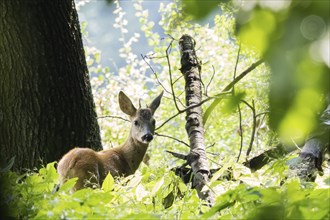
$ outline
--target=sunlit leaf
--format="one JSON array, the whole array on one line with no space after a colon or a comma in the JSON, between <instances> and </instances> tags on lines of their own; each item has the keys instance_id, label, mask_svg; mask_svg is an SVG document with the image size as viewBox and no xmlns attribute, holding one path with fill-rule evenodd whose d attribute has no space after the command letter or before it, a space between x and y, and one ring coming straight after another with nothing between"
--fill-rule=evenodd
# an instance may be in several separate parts
<instances>
[{"instance_id":1,"label":"sunlit leaf","mask_svg":"<svg viewBox=\"0 0 330 220\"><path fill-rule=\"evenodd\" d=\"M132 214L128 215L121 219L146 219L155 220L160 219L160 216L154 215L147 213L141 213L137 214Z\"/></svg>"},{"instance_id":2,"label":"sunlit leaf","mask_svg":"<svg viewBox=\"0 0 330 220\"><path fill-rule=\"evenodd\" d=\"M159 179L154 185L151 192L151 196L155 196L158 191L159 191L162 186L164 182L164 177L163 177Z\"/></svg>"},{"instance_id":3,"label":"sunlit leaf","mask_svg":"<svg viewBox=\"0 0 330 220\"><path fill-rule=\"evenodd\" d=\"M99 64L101 61L101 53L97 52L99 53L96 53L94 54L95 62Z\"/></svg>"},{"instance_id":4,"label":"sunlit leaf","mask_svg":"<svg viewBox=\"0 0 330 220\"><path fill-rule=\"evenodd\" d=\"M218 5L223 2L228 2L228 0L218 0L208 1L190 0L182 0L183 7L186 12L190 14L195 18L197 19L201 19L208 15L211 11L218 9Z\"/></svg>"},{"instance_id":5,"label":"sunlit leaf","mask_svg":"<svg viewBox=\"0 0 330 220\"><path fill-rule=\"evenodd\" d=\"M102 184L102 185L101 189L105 191L109 191L113 190L114 186L114 180L111 174L110 175L110 171L104 180Z\"/></svg>"},{"instance_id":6,"label":"sunlit leaf","mask_svg":"<svg viewBox=\"0 0 330 220\"><path fill-rule=\"evenodd\" d=\"M76 183L78 179L77 177L73 178L72 178L68 180L62 185L60 187L59 192L66 192L72 189Z\"/></svg>"}]
</instances>

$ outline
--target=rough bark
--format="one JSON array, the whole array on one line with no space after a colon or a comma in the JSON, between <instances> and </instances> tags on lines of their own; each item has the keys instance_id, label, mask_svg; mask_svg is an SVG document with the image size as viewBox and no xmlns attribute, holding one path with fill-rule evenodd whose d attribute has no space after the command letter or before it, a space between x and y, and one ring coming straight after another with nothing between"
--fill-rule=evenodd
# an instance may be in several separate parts
<instances>
[{"instance_id":1,"label":"rough bark","mask_svg":"<svg viewBox=\"0 0 330 220\"><path fill-rule=\"evenodd\" d=\"M325 109L320 117L320 124L317 130L312 134L310 136L306 141L300 153L299 157L295 158L289 162L290 168L293 172L290 175L297 175L300 179L308 181L314 181L318 171L322 171L323 156L327 149L329 152L330 144L330 100L328 100L328 105L326 109Z\"/></svg>"},{"instance_id":2,"label":"rough bark","mask_svg":"<svg viewBox=\"0 0 330 220\"><path fill-rule=\"evenodd\" d=\"M206 156L204 139L203 115L201 105L190 109L186 111L186 125L185 127L189 138L190 146L190 152L187 158L188 162L191 166L193 174L193 187L196 188L200 198L207 201L212 205L214 201L213 195L210 190L202 191L202 189L207 181L208 183L210 173L208 161ZM190 106L198 104L202 101L202 85L200 75L201 67L195 52L195 42L193 38L188 35L183 35L180 39L179 43L181 55L181 71L184 76L186 83L185 87L186 101L186 106Z\"/></svg>"},{"instance_id":3,"label":"rough bark","mask_svg":"<svg viewBox=\"0 0 330 220\"><path fill-rule=\"evenodd\" d=\"M32 1L10 0L2 0L0 4L0 67L0 138L1 154L0 159L2 163L16 156L14 168L32 168L40 164L40 158L45 162L49 162L60 159L62 155L75 146L90 147L96 149L101 149L101 143L89 78L82 42L78 18L73 0L58 1L54 0L36 0Z\"/></svg>"}]
</instances>

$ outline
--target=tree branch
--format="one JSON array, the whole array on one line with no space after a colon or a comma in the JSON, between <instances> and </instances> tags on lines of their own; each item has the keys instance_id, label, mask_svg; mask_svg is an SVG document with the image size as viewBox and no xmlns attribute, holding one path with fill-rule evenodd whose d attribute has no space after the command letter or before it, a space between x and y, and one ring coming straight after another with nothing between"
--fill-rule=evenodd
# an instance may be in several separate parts
<instances>
[{"instance_id":1,"label":"tree branch","mask_svg":"<svg viewBox=\"0 0 330 220\"><path fill-rule=\"evenodd\" d=\"M144 61L149 67L151 71L152 71L155 76L156 79L158 83L163 89L164 91L170 94L172 93L168 91L165 87L160 81L157 74L152 67L149 62L147 62L145 58L147 58L151 59L145 55L140 54L142 55L141 56Z\"/></svg>"},{"instance_id":2,"label":"tree branch","mask_svg":"<svg viewBox=\"0 0 330 220\"><path fill-rule=\"evenodd\" d=\"M129 122L131 121L120 116L113 116L109 115L107 116L101 116L96 118L98 119L111 118L118 119L128 122Z\"/></svg>"},{"instance_id":3,"label":"tree branch","mask_svg":"<svg viewBox=\"0 0 330 220\"><path fill-rule=\"evenodd\" d=\"M160 134L156 132L155 135L162 137L164 137L172 139L187 146L188 147L190 147L189 144L188 144L185 142L176 138L166 135L162 134Z\"/></svg>"},{"instance_id":4,"label":"tree branch","mask_svg":"<svg viewBox=\"0 0 330 220\"><path fill-rule=\"evenodd\" d=\"M256 113L254 100L252 100L252 105L251 105L247 102L243 100L240 100L245 104L251 109L253 116L253 120L251 137L248 149L246 155L248 157L252 149L253 144L256 130L256 117L257 119Z\"/></svg>"},{"instance_id":5,"label":"tree branch","mask_svg":"<svg viewBox=\"0 0 330 220\"><path fill-rule=\"evenodd\" d=\"M242 121L242 117L240 105L238 103L238 107L239 121L239 126L240 142L240 148L238 156L236 162L238 162L239 161L243 146L243 134Z\"/></svg>"},{"instance_id":6,"label":"tree branch","mask_svg":"<svg viewBox=\"0 0 330 220\"><path fill-rule=\"evenodd\" d=\"M166 152L171 154L175 157L183 160L187 160L188 156L183 154L178 153L166 150Z\"/></svg>"},{"instance_id":7,"label":"tree branch","mask_svg":"<svg viewBox=\"0 0 330 220\"><path fill-rule=\"evenodd\" d=\"M168 68L170 79L171 90L173 98L174 103L176 108L178 111L179 112L181 111L178 106L176 99L175 93L173 85L174 85L173 82L172 76L171 65L169 57L169 54L172 47L172 42L173 44L174 39L172 39L169 45L166 50L166 59L168 64Z\"/></svg>"},{"instance_id":8,"label":"tree branch","mask_svg":"<svg viewBox=\"0 0 330 220\"><path fill-rule=\"evenodd\" d=\"M230 83L223 89L221 93L226 92L227 92L233 88L235 84L237 84L240 80L257 67L264 62L263 59L261 59L254 63L244 71L238 76ZM208 118L213 110L219 103L222 99L221 96L220 98L216 98L213 102L208 108L205 112L203 119L204 124L205 124Z\"/></svg>"},{"instance_id":9,"label":"tree branch","mask_svg":"<svg viewBox=\"0 0 330 220\"><path fill-rule=\"evenodd\" d=\"M229 92L223 92L225 93L221 93L217 94L217 97L209 97L200 102L200 103L189 106L186 108L182 110L181 110L166 120L159 126L154 130L156 130L160 129L162 127L167 123L179 115L193 108L200 106L209 101L213 99L228 95L229 94L231 93Z\"/></svg>"},{"instance_id":10,"label":"tree branch","mask_svg":"<svg viewBox=\"0 0 330 220\"><path fill-rule=\"evenodd\" d=\"M204 95L208 97L208 88L212 82L215 75L215 69L213 65L212 66L213 72L210 80L206 86L205 89L204 93L206 94Z\"/></svg>"}]
</instances>

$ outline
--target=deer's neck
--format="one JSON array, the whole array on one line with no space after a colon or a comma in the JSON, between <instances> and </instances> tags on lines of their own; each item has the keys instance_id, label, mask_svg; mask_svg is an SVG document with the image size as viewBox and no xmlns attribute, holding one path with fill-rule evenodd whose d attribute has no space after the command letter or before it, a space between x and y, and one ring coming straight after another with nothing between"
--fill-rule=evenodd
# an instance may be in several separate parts
<instances>
[{"instance_id":1,"label":"deer's neck","mask_svg":"<svg viewBox=\"0 0 330 220\"><path fill-rule=\"evenodd\" d=\"M123 155L122 155L125 159L133 173L137 170L140 164L143 159L145 154L148 147L148 144L144 144L136 141L132 138L130 136L126 141L121 147L121 152L122 150Z\"/></svg>"}]
</instances>

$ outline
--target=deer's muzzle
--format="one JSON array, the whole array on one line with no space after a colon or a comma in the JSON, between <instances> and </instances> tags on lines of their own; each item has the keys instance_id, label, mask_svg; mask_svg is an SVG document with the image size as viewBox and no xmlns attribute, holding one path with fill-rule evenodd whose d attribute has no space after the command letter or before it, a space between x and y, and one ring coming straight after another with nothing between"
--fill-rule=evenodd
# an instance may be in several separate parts
<instances>
[{"instance_id":1,"label":"deer's muzzle","mask_svg":"<svg viewBox=\"0 0 330 220\"><path fill-rule=\"evenodd\" d=\"M145 142L149 142L153 140L153 135L150 133L147 134L142 137L142 141Z\"/></svg>"}]
</instances>

